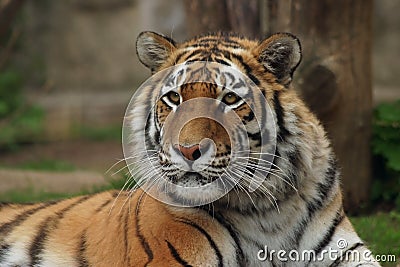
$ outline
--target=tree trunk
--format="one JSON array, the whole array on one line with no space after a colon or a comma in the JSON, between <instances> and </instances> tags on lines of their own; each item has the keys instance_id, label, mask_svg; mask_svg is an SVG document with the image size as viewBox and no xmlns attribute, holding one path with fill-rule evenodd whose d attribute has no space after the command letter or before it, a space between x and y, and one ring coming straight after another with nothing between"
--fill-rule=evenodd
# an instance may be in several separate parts
<instances>
[{"instance_id":1,"label":"tree trunk","mask_svg":"<svg viewBox=\"0 0 400 267\"><path fill-rule=\"evenodd\" d=\"M191 35L197 35L209 32L224 31L233 31L248 37L254 38L259 37L260 31L259 0L191 0L189 1L184 1L186 12L186 19L188 23L188 28Z\"/></svg>"},{"instance_id":2,"label":"tree trunk","mask_svg":"<svg viewBox=\"0 0 400 267\"><path fill-rule=\"evenodd\" d=\"M371 158L370 149L372 97L371 88L371 68L372 0L357 1L337 0L304 0L282 1L269 0L269 32L288 31L299 37L303 47L303 60L295 78L295 85L301 92L306 102L322 121L331 139L342 170L343 189L345 201L345 207L352 212L357 212L359 204L368 200L371 178Z\"/></svg>"},{"instance_id":3,"label":"tree trunk","mask_svg":"<svg viewBox=\"0 0 400 267\"><path fill-rule=\"evenodd\" d=\"M187 1L188 29L193 30L197 34L211 30L233 30L250 37L255 37L276 32L290 32L298 36L301 41L303 49L303 60L295 76L294 82L296 87L301 93L306 102L322 121L331 139L342 170L343 189L346 209L352 212L357 212L359 204L368 200L371 177L370 137L372 96L371 95L371 47L372 25L372 0L357 1L337 0L292 0L288 1L268 0L235 1L231 0L211 0L201 1ZM206 20L212 20L213 24L208 24Z\"/></svg>"},{"instance_id":4,"label":"tree trunk","mask_svg":"<svg viewBox=\"0 0 400 267\"><path fill-rule=\"evenodd\" d=\"M12 22L22 5L24 1L25 0L0 0L0 38L2 38L6 34L9 29Z\"/></svg>"}]
</instances>

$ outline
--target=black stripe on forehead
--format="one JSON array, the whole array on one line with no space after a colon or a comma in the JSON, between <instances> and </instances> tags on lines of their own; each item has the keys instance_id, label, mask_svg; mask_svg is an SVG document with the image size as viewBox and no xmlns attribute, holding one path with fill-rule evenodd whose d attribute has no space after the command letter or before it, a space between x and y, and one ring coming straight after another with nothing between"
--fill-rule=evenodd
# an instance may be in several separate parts
<instances>
[{"instance_id":1,"label":"black stripe on forehead","mask_svg":"<svg viewBox=\"0 0 400 267\"><path fill-rule=\"evenodd\" d=\"M232 89L237 89L243 87L247 86L246 85L244 81L242 79L238 78L237 80L236 78L236 82L237 83L233 84Z\"/></svg>"},{"instance_id":2,"label":"black stripe on forehead","mask_svg":"<svg viewBox=\"0 0 400 267\"><path fill-rule=\"evenodd\" d=\"M227 66L231 66L231 64L225 60L220 58L216 58L214 59L217 63L222 64Z\"/></svg>"},{"instance_id":3,"label":"black stripe on forehead","mask_svg":"<svg viewBox=\"0 0 400 267\"><path fill-rule=\"evenodd\" d=\"M237 36L227 33L216 33L216 34L204 36L191 40L194 41L195 41L199 43L213 43L217 42L220 43L222 42L234 45L240 45L240 43L236 40L234 39L237 39Z\"/></svg>"},{"instance_id":4,"label":"black stripe on forehead","mask_svg":"<svg viewBox=\"0 0 400 267\"><path fill-rule=\"evenodd\" d=\"M202 53L203 49L194 49L196 50L192 50L186 51L188 50L181 51L181 53L177 54L174 60L174 63L177 64L185 62L190 58L197 56Z\"/></svg>"},{"instance_id":5,"label":"black stripe on forehead","mask_svg":"<svg viewBox=\"0 0 400 267\"><path fill-rule=\"evenodd\" d=\"M217 91L218 85L214 84L215 83L202 82L199 82L195 83L191 83L185 84L180 86L181 96L182 94L183 101L193 98L200 97L216 97L218 92Z\"/></svg>"},{"instance_id":6,"label":"black stripe on forehead","mask_svg":"<svg viewBox=\"0 0 400 267\"><path fill-rule=\"evenodd\" d=\"M228 61L231 59L231 55L230 51L225 49L221 49L217 47L214 47L210 49L207 48L203 49L202 48L198 48L190 52L186 52L179 55L177 57L175 60L176 64L180 61L184 62L205 61L209 61L207 62L213 61L226 65L230 66L231 65Z\"/></svg>"},{"instance_id":7,"label":"black stripe on forehead","mask_svg":"<svg viewBox=\"0 0 400 267\"><path fill-rule=\"evenodd\" d=\"M177 55L174 61L176 65L178 62L179 62L182 57L188 53L187 51L184 52Z\"/></svg>"},{"instance_id":8,"label":"black stripe on forehead","mask_svg":"<svg viewBox=\"0 0 400 267\"><path fill-rule=\"evenodd\" d=\"M246 76L251 79L256 86L260 85L260 80L254 75L251 67L244 61L243 57L237 54L231 53L227 50L219 49L216 48L215 50L208 50L198 49L189 54L185 59L186 62L206 61L211 62L215 62L226 65L231 66L231 64L227 61L232 61L232 58L236 59L243 68L244 68ZM214 58L210 57L214 54Z\"/></svg>"},{"instance_id":9,"label":"black stripe on forehead","mask_svg":"<svg viewBox=\"0 0 400 267\"><path fill-rule=\"evenodd\" d=\"M190 45L189 47L198 48L217 48L218 45L227 48L231 48L236 49L243 48L240 44L231 42L226 42L218 40L216 40L212 42L201 42Z\"/></svg>"},{"instance_id":10,"label":"black stripe on forehead","mask_svg":"<svg viewBox=\"0 0 400 267\"><path fill-rule=\"evenodd\" d=\"M185 62L190 61L190 59L198 57L205 54L204 53L205 50L201 49L197 49L193 51L188 55L186 56L184 60Z\"/></svg>"},{"instance_id":11,"label":"black stripe on forehead","mask_svg":"<svg viewBox=\"0 0 400 267\"><path fill-rule=\"evenodd\" d=\"M242 56L235 54L229 54L233 57L241 64L245 71L247 76L253 81L256 86L260 85L260 81L258 79L252 72L252 68L244 61Z\"/></svg>"},{"instance_id":12,"label":"black stripe on forehead","mask_svg":"<svg viewBox=\"0 0 400 267\"><path fill-rule=\"evenodd\" d=\"M223 42L227 42L235 44L238 44L238 42L226 36L210 36L206 37L200 38L197 40L195 40L199 43L208 43Z\"/></svg>"}]
</instances>

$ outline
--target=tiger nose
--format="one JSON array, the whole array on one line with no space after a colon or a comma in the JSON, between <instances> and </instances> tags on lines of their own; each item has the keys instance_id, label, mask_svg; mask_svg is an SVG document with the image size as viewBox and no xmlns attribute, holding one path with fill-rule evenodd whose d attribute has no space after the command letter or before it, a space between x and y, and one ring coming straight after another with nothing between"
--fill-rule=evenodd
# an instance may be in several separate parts
<instances>
[{"instance_id":1,"label":"tiger nose","mask_svg":"<svg viewBox=\"0 0 400 267\"><path fill-rule=\"evenodd\" d=\"M185 158L189 160L194 161L200 158L201 156L200 146L199 144L195 144L197 145L187 146L177 145L178 150L180 151Z\"/></svg>"}]
</instances>

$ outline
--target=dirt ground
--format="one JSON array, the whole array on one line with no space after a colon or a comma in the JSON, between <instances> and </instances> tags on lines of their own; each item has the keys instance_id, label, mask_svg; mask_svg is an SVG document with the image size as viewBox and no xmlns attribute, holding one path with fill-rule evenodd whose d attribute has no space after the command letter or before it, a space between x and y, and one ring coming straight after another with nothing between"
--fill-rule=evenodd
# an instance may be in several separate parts
<instances>
[{"instance_id":1,"label":"dirt ground","mask_svg":"<svg viewBox=\"0 0 400 267\"><path fill-rule=\"evenodd\" d=\"M56 142L41 144L33 144L22 147L15 152L4 153L0 153L0 163L8 167L5 169L0 169L0 192L15 190L29 186L53 192L73 192L99 185L107 182L105 177L108 177L119 168L124 167L123 162L107 173L106 172L119 160L123 158L121 143L114 141L106 141L102 142L86 141L78 140L80 141ZM18 166L27 162L32 162L51 159L50 160L67 162L76 167L77 170L65 172L42 171L22 170L18 169Z\"/></svg>"}]
</instances>

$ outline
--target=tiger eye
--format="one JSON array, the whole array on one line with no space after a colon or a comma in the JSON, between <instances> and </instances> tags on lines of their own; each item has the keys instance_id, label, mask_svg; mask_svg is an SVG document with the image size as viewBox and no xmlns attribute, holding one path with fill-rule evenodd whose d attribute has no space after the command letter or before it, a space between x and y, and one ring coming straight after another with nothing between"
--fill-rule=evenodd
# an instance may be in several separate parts
<instances>
[{"instance_id":1,"label":"tiger eye","mask_svg":"<svg viewBox=\"0 0 400 267\"><path fill-rule=\"evenodd\" d=\"M239 98L236 94L232 93L228 93L223 97L222 101L226 104L230 105L235 103L240 100L239 99Z\"/></svg>"},{"instance_id":2,"label":"tiger eye","mask_svg":"<svg viewBox=\"0 0 400 267\"><path fill-rule=\"evenodd\" d=\"M174 104L178 105L180 102L180 95L177 93L172 91L170 92L169 92L167 96L169 100L170 101Z\"/></svg>"}]
</instances>

